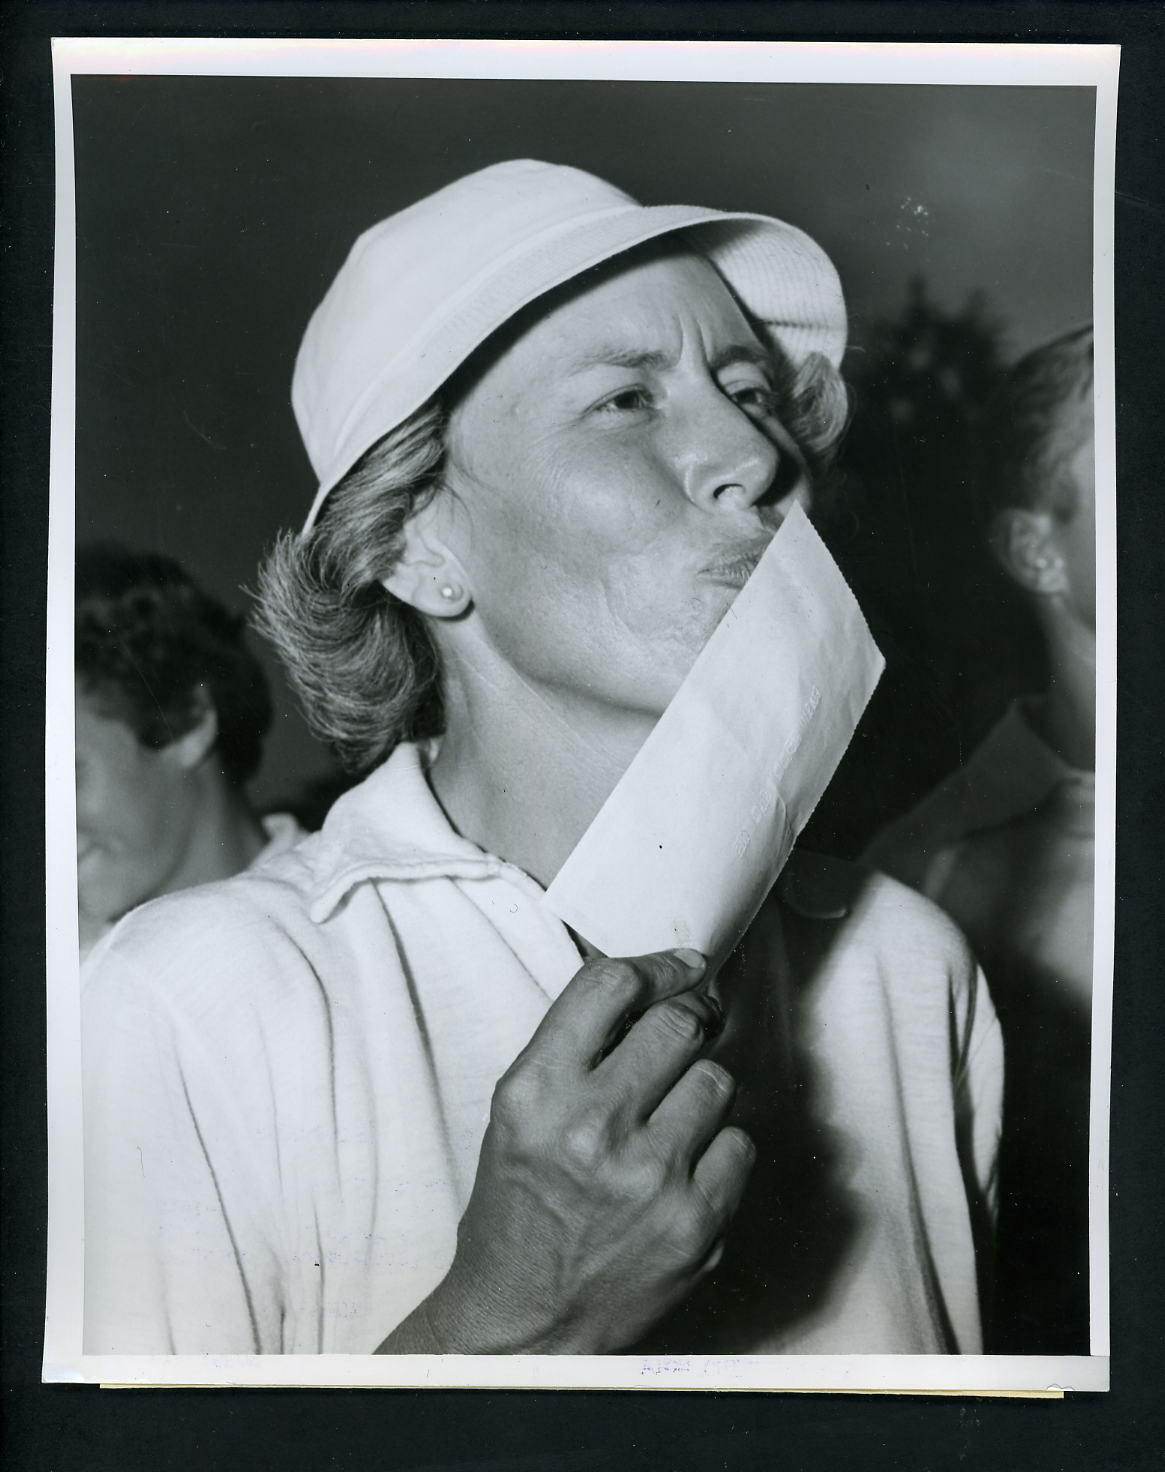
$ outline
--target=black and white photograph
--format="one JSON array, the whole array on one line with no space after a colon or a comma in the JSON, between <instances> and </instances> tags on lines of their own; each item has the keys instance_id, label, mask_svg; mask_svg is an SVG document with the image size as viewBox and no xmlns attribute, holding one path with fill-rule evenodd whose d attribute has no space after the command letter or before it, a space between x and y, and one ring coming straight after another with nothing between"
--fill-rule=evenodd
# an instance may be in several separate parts
<instances>
[{"instance_id":1,"label":"black and white photograph","mask_svg":"<svg viewBox=\"0 0 1165 1472\"><path fill-rule=\"evenodd\" d=\"M50 1205L45 1379L146 1384L766 1389L1106 1390L1108 1382L1107 1150L1115 825L1115 487L1112 226L1117 46L166 41L55 41L57 165L48 729Z\"/></svg>"}]
</instances>

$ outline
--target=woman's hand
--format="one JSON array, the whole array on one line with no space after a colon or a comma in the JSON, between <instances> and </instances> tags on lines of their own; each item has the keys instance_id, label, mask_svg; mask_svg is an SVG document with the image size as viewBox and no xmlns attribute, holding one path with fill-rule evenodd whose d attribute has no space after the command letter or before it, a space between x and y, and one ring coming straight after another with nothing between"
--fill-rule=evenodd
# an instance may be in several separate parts
<instances>
[{"instance_id":1,"label":"woman's hand","mask_svg":"<svg viewBox=\"0 0 1165 1472\"><path fill-rule=\"evenodd\" d=\"M553 1005L529 1044L497 1085L473 1191L459 1228L457 1253L449 1273L431 1296L380 1347L387 1353L606 1353L630 1344L689 1293L717 1260L718 1249L751 1169L754 1148L742 1130L722 1126L736 1089L726 1069L700 1055L721 1028L720 1008L702 984L706 965L696 952L676 951L623 960L600 958L584 965Z\"/></svg>"}]
</instances>

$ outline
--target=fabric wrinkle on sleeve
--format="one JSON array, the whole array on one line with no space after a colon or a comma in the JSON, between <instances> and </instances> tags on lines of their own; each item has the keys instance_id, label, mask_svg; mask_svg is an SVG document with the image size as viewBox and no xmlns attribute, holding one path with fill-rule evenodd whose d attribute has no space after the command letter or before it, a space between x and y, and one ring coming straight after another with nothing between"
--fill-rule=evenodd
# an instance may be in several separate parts
<instances>
[{"instance_id":1,"label":"fabric wrinkle on sleeve","mask_svg":"<svg viewBox=\"0 0 1165 1472\"><path fill-rule=\"evenodd\" d=\"M958 1153L973 1217L981 1216L989 1234L993 1234L997 1200L997 1161L1002 1113L1003 1079L1003 1038L986 979L960 926L928 896L913 901L924 906L927 925L943 954L950 1022L950 1077ZM921 928L921 915L911 926Z\"/></svg>"},{"instance_id":2,"label":"fabric wrinkle on sleeve","mask_svg":"<svg viewBox=\"0 0 1165 1472\"><path fill-rule=\"evenodd\" d=\"M212 1041L199 1030L200 972L217 975L227 959L216 952L212 929L192 924L197 907L186 923L175 923L168 934L127 931L87 975L83 1001L86 1244L84 1341L86 1353L277 1352L280 1314L276 1259L241 1184L261 1198L265 1190L261 1172L248 1158L249 1094L233 1101Z\"/></svg>"},{"instance_id":3,"label":"fabric wrinkle on sleeve","mask_svg":"<svg viewBox=\"0 0 1165 1472\"><path fill-rule=\"evenodd\" d=\"M982 969L971 959L971 986L959 1062L954 1079L957 1141L960 1164L966 1186L976 1253L980 1299L986 1334L991 1321L995 1264L995 1243L998 1212L998 1162L1003 1110L1004 1058L1002 1032Z\"/></svg>"},{"instance_id":4,"label":"fabric wrinkle on sleeve","mask_svg":"<svg viewBox=\"0 0 1165 1472\"><path fill-rule=\"evenodd\" d=\"M937 1166L943 1189L929 1199L929 1218L935 1225L933 1240L944 1261L949 1303L961 1303L958 1339L962 1352L981 1352L980 1325L989 1322L991 1281L993 1276L997 1157L1002 1101L1002 1042L994 1010L982 973L960 928L933 901L888 877L874 882L884 899L880 913L889 920L883 932L887 953L894 956L891 985L899 1005L897 1037L914 1036L918 1045L909 1058L907 1079L918 1106L913 1116ZM930 1085L920 1090L925 1070L929 1070Z\"/></svg>"},{"instance_id":5,"label":"fabric wrinkle on sleeve","mask_svg":"<svg viewBox=\"0 0 1165 1472\"><path fill-rule=\"evenodd\" d=\"M1004 1055L1002 1033L984 973L976 963L973 972L973 981L961 1062L956 1077L956 1096L959 1119L969 1121L967 1144L977 1192L987 1204L993 1222L997 1211L997 1162L1003 1105Z\"/></svg>"}]
</instances>

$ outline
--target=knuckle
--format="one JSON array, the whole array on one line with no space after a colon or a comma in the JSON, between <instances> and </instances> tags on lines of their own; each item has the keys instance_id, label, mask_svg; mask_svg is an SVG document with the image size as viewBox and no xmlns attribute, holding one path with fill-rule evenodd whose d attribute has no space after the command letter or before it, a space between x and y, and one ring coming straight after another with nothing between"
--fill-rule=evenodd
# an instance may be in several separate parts
<instances>
[{"instance_id":1,"label":"knuckle","mask_svg":"<svg viewBox=\"0 0 1165 1472\"><path fill-rule=\"evenodd\" d=\"M623 1174L623 1189L629 1198L642 1202L655 1200L663 1194L667 1187L671 1173L668 1162L657 1154L647 1153L627 1167Z\"/></svg>"},{"instance_id":2,"label":"knuckle","mask_svg":"<svg viewBox=\"0 0 1165 1472\"><path fill-rule=\"evenodd\" d=\"M511 1124L539 1112L541 1097L539 1082L531 1071L516 1066L505 1074L496 1085L491 1104L491 1119L497 1123Z\"/></svg>"},{"instance_id":3,"label":"knuckle","mask_svg":"<svg viewBox=\"0 0 1165 1472\"><path fill-rule=\"evenodd\" d=\"M679 999L670 999L656 1005L652 1010L653 1024L663 1034L690 1045L696 1045L703 1042L705 1034L704 1023L699 1013Z\"/></svg>"},{"instance_id":4,"label":"knuckle","mask_svg":"<svg viewBox=\"0 0 1165 1472\"><path fill-rule=\"evenodd\" d=\"M745 1131L736 1126L729 1126L718 1133L717 1143L723 1142L731 1150L731 1158L722 1171L718 1187L712 1191L695 1178L676 1215L675 1228L680 1244L693 1254L703 1255L734 1213L752 1166L756 1152L752 1139Z\"/></svg>"},{"instance_id":5,"label":"knuckle","mask_svg":"<svg viewBox=\"0 0 1165 1472\"><path fill-rule=\"evenodd\" d=\"M628 962L613 958L600 958L587 964L589 986L615 1003L630 999L638 992L638 980L634 967Z\"/></svg>"},{"instance_id":6,"label":"knuckle","mask_svg":"<svg viewBox=\"0 0 1165 1472\"><path fill-rule=\"evenodd\" d=\"M721 1230L723 1224L721 1214L701 1191L689 1192L682 1208L674 1214L672 1226L672 1240L677 1250L684 1256L690 1259L703 1257Z\"/></svg>"},{"instance_id":7,"label":"knuckle","mask_svg":"<svg viewBox=\"0 0 1165 1472\"><path fill-rule=\"evenodd\" d=\"M597 1115L591 1114L571 1121L563 1130L560 1143L562 1156L569 1166L585 1174L592 1174L608 1156L608 1134L605 1121Z\"/></svg>"}]
</instances>

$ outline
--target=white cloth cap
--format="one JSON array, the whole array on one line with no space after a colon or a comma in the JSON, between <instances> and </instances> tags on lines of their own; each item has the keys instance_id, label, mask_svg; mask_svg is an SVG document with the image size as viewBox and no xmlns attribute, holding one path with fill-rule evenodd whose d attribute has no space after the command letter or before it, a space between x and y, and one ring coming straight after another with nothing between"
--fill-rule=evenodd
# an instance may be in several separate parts
<instances>
[{"instance_id":1,"label":"white cloth cap","mask_svg":"<svg viewBox=\"0 0 1165 1472\"><path fill-rule=\"evenodd\" d=\"M680 205L644 207L609 183L575 168L517 159L494 165L456 181L362 233L308 325L296 362L291 395L299 429L320 485L304 530L311 528L328 493L370 447L424 404L481 343L528 303L592 267L664 233L699 227L698 249L714 263L749 313L769 331L793 365L818 352L838 366L846 341L845 307L838 273L822 249L800 229L767 216Z\"/></svg>"}]
</instances>

